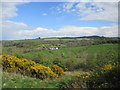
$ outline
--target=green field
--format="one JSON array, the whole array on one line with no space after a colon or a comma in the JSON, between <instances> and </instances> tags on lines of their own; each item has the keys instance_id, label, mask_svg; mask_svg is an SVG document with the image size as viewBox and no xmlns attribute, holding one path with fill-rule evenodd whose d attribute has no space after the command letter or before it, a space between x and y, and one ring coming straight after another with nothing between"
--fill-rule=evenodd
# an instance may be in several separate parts
<instances>
[{"instance_id":1,"label":"green field","mask_svg":"<svg viewBox=\"0 0 120 90\"><path fill-rule=\"evenodd\" d=\"M2 44L3 45L1 54L7 54L15 56L21 59L24 58L34 61L47 67L52 67L52 65L57 65L65 70L65 76L63 76L57 79L51 80L42 80L25 76L4 72L3 75L3 88L28 88L52 88L69 87L68 82L71 78L79 73L88 72L88 73L93 72L98 70L105 65L110 64L119 63L118 53L119 51L119 45L120 44L116 43L116 38L115 40L107 39L90 39L84 40L86 39L80 40L75 39L69 40L62 40L64 39L58 40L49 40L37 39L35 40L28 40L8 41L3 41ZM51 50L48 48L52 48L50 47L57 47L60 49ZM73 88L78 87L80 86L76 86ZM73 73L76 72L78 72L77 73ZM65 84L66 86L63 85Z\"/></svg>"}]
</instances>

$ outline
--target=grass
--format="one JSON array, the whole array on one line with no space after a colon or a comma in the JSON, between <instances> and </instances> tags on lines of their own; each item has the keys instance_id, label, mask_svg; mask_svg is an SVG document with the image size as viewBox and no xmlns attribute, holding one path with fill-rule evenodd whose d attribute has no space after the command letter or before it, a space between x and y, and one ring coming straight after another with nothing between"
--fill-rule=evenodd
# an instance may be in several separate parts
<instances>
[{"instance_id":1,"label":"grass","mask_svg":"<svg viewBox=\"0 0 120 90\"><path fill-rule=\"evenodd\" d=\"M51 40L49 41L56 40L61 40L56 38L52 39L50 38L48 39L42 39L45 40Z\"/></svg>"},{"instance_id":2,"label":"grass","mask_svg":"<svg viewBox=\"0 0 120 90\"><path fill-rule=\"evenodd\" d=\"M99 61L102 60L102 57L111 57L112 55L114 56L113 58L117 58L118 52L118 44L103 44L95 45L83 46L73 47L61 48L57 50L50 50L44 49L46 50L40 50L39 47L40 49L42 45L48 45L49 47L49 43L43 42L42 41L40 45L38 41L39 40L32 40L37 44L35 45L29 44L33 41L27 42L24 41L24 43L26 43L24 47L11 46L11 45L8 47L4 47L3 50L3 54L9 54L17 56L19 58L25 58L29 60L32 60L36 62L44 65L50 67L55 64L63 68L68 68L69 70L82 69L85 63L89 62L89 64L93 65L93 62L96 66L95 62L96 64L99 58ZM21 51L26 49L30 52L24 52L22 53ZM112 58L107 58L106 60L110 59ZM79 65L79 64L83 66L82 67L80 66ZM56 44L58 44L57 41ZM31 49L34 48L34 50Z\"/></svg>"},{"instance_id":3,"label":"grass","mask_svg":"<svg viewBox=\"0 0 120 90\"><path fill-rule=\"evenodd\" d=\"M43 81L38 79L25 76L13 74L14 73L8 73L4 72L3 74L3 78L2 82L3 88L59 88L58 85L60 82L64 81L64 82L70 79L71 77L71 75L69 75L53 80L49 80Z\"/></svg>"},{"instance_id":4,"label":"grass","mask_svg":"<svg viewBox=\"0 0 120 90\"><path fill-rule=\"evenodd\" d=\"M76 38L76 40L91 40L93 39L87 38Z\"/></svg>"},{"instance_id":5,"label":"grass","mask_svg":"<svg viewBox=\"0 0 120 90\"><path fill-rule=\"evenodd\" d=\"M47 50L32 52L30 52L22 54L18 54L17 56L22 58L26 58L32 60L33 60L46 66L50 66L54 64L54 62L58 61L56 62L60 61L60 65L61 63L62 67L66 67L66 65L68 62L68 60L71 64L73 61L73 65L74 63L77 64L79 62L86 62L86 60L95 61L99 60L98 59L98 55L101 54L105 54L106 56L106 53L109 53L108 56L111 54L117 55L116 56L117 58L118 45L116 44L102 44L100 45L85 46L77 47L69 48L54 50Z\"/></svg>"}]
</instances>

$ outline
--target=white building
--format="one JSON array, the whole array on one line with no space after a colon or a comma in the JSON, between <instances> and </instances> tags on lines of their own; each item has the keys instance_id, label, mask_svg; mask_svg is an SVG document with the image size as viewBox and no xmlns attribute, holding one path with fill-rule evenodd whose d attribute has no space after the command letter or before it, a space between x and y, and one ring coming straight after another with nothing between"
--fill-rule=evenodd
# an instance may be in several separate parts
<instances>
[{"instance_id":1,"label":"white building","mask_svg":"<svg viewBox=\"0 0 120 90\"><path fill-rule=\"evenodd\" d=\"M50 47L52 48L48 48L51 50L60 49L57 47Z\"/></svg>"}]
</instances>

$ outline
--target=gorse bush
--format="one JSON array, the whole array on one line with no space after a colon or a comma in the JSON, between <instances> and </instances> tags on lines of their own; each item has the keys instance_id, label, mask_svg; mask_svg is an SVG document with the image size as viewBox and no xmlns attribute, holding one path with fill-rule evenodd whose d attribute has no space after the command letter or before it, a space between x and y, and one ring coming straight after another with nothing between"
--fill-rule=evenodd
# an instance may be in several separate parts
<instances>
[{"instance_id":1,"label":"gorse bush","mask_svg":"<svg viewBox=\"0 0 120 90\"><path fill-rule=\"evenodd\" d=\"M58 71L56 74L56 71L52 71L50 68L43 65L41 65L37 63L36 63L33 61L25 59L20 59L14 56L8 55L1 55L0 57L2 61L3 71L11 72L20 73L20 74L29 76L38 78L43 80L44 79L48 79L57 78L59 76L63 75L64 72L62 68L58 67L60 68L57 67Z\"/></svg>"},{"instance_id":2,"label":"gorse bush","mask_svg":"<svg viewBox=\"0 0 120 90\"><path fill-rule=\"evenodd\" d=\"M102 69L102 70L107 71L112 69L113 67L113 65L109 64L105 65L104 66Z\"/></svg>"},{"instance_id":3,"label":"gorse bush","mask_svg":"<svg viewBox=\"0 0 120 90\"><path fill-rule=\"evenodd\" d=\"M88 80L86 81L87 85L87 87L94 88L119 88L120 80L120 76L119 78L120 74L120 65L118 64L113 65L111 64L106 64L108 65L104 65L100 70L101 71L97 71L93 73L91 74L93 75L90 75Z\"/></svg>"},{"instance_id":4,"label":"gorse bush","mask_svg":"<svg viewBox=\"0 0 120 90\"><path fill-rule=\"evenodd\" d=\"M87 89L92 88L119 88L120 82L120 76L119 78L120 74L120 65L118 64L108 64L106 65L105 65L97 71L86 73L82 73L82 74L80 73L75 76L72 77L70 81L69 79L67 86L63 85L65 89L66 87L73 88L89 88Z\"/></svg>"},{"instance_id":5,"label":"gorse bush","mask_svg":"<svg viewBox=\"0 0 120 90\"><path fill-rule=\"evenodd\" d=\"M49 67L46 67L42 65L37 64L37 65L31 67L31 71L34 75L35 74L36 77L42 79L51 78L55 78L59 76L53 72Z\"/></svg>"},{"instance_id":6,"label":"gorse bush","mask_svg":"<svg viewBox=\"0 0 120 90\"><path fill-rule=\"evenodd\" d=\"M54 71L57 75L62 76L65 74L63 69L60 67L56 65L53 65L52 67L53 73Z\"/></svg>"}]
</instances>

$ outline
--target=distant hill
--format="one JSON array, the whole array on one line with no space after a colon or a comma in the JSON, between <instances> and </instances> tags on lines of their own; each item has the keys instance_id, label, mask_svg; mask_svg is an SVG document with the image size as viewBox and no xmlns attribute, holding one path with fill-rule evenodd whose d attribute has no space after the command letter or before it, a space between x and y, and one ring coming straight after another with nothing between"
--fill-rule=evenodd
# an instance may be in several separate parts
<instances>
[{"instance_id":1,"label":"distant hill","mask_svg":"<svg viewBox=\"0 0 120 90\"><path fill-rule=\"evenodd\" d=\"M83 38L93 38L93 39L97 38L95 39L100 38L120 38L120 37L107 37L95 35L91 36L87 36L75 37L51 37L43 38L39 37L35 39L70 39Z\"/></svg>"},{"instance_id":2,"label":"distant hill","mask_svg":"<svg viewBox=\"0 0 120 90\"><path fill-rule=\"evenodd\" d=\"M95 35L93 36L87 36L75 37L55 37L43 38L46 39L51 39L55 38L62 39L70 39L83 38L100 38L104 36L99 36ZM39 37L37 38L35 39L42 39Z\"/></svg>"}]
</instances>

